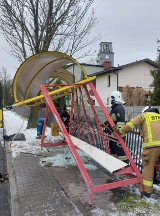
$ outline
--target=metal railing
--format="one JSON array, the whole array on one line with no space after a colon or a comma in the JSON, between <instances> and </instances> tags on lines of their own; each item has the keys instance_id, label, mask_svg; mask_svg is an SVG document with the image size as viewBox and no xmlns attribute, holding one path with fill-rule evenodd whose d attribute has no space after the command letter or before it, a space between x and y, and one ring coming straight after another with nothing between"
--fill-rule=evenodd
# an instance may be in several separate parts
<instances>
[{"instance_id":1,"label":"metal railing","mask_svg":"<svg viewBox=\"0 0 160 216\"><path fill-rule=\"evenodd\" d=\"M130 153L140 172L142 172L142 163L141 159L142 147L142 139L139 134L139 129L138 127L133 130L133 131L126 134L126 142L125 140L126 145L128 148ZM104 147L103 142L100 135L94 122L90 122L90 130L92 138L93 144L92 142L93 146L94 146L104 151L105 151ZM76 137L78 136L78 132L77 127L79 127L80 131L80 139L89 143L88 134L88 133L84 126L85 122L84 123L84 124L79 125L75 124L72 131L72 135ZM110 135L106 134L106 139L107 145L109 144L109 140L111 139ZM81 122L82 124L82 121Z\"/></svg>"},{"instance_id":2,"label":"metal railing","mask_svg":"<svg viewBox=\"0 0 160 216\"><path fill-rule=\"evenodd\" d=\"M138 127L136 128L131 132L127 133L126 138L126 144L130 152L132 157L136 164L139 170L142 171L142 163L141 159L142 147L142 143L143 141L139 134L139 129Z\"/></svg>"}]
</instances>

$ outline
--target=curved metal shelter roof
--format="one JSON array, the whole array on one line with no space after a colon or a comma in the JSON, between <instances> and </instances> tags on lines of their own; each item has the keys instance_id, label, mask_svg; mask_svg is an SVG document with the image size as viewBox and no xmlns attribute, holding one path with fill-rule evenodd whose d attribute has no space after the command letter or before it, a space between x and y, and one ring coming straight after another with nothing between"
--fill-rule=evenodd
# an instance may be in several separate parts
<instances>
[{"instance_id":1,"label":"curved metal shelter roof","mask_svg":"<svg viewBox=\"0 0 160 216\"><path fill-rule=\"evenodd\" d=\"M51 78L57 78L62 80L66 83L69 84L78 82L86 78L88 78L87 74L83 67L73 58L64 53L59 52L55 51L49 51L45 52L42 52L38 54L36 54L30 57L24 62L21 65L17 71L14 77L13 84L13 88L15 103L20 102L37 96L40 90L40 85L45 84L48 79ZM70 70L69 67L70 64L74 64L78 65L79 69L78 71Z\"/></svg>"}]
</instances>

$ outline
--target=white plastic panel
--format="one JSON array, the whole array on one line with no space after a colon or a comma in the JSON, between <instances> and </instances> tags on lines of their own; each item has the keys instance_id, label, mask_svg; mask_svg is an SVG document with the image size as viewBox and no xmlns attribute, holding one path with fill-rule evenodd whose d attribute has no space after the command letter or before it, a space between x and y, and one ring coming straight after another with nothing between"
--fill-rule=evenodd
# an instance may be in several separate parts
<instances>
[{"instance_id":1,"label":"white plastic panel","mask_svg":"<svg viewBox=\"0 0 160 216\"><path fill-rule=\"evenodd\" d=\"M71 138L74 145L78 148L84 152L99 164L111 173L124 167L128 165L128 164L114 157L99 149L75 137L70 135Z\"/></svg>"}]
</instances>

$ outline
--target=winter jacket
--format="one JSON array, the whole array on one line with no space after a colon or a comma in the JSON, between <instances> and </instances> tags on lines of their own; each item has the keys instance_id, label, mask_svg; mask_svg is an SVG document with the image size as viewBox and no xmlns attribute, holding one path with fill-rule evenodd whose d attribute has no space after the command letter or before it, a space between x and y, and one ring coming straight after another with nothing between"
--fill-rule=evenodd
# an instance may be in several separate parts
<instances>
[{"instance_id":1,"label":"winter jacket","mask_svg":"<svg viewBox=\"0 0 160 216\"><path fill-rule=\"evenodd\" d=\"M140 134L143 139L143 147L145 147L147 148L160 146L160 114L159 114L152 112L145 112L130 120L126 125L122 127L122 132L125 133L126 133L133 130L135 127L139 126L140 128Z\"/></svg>"},{"instance_id":2,"label":"winter jacket","mask_svg":"<svg viewBox=\"0 0 160 216\"><path fill-rule=\"evenodd\" d=\"M112 106L112 108L110 114L110 115L112 119L116 125L119 124L120 124L124 125L125 123L125 110L122 104L120 103L114 103Z\"/></svg>"},{"instance_id":3,"label":"winter jacket","mask_svg":"<svg viewBox=\"0 0 160 216\"><path fill-rule=\"evenodd\" d=\"M70 115L67 111L63 111L65 112L62 112L60 116L62 120L66 127L67 126L68 126L70 119Z\"/></svg>"}]
</instances>

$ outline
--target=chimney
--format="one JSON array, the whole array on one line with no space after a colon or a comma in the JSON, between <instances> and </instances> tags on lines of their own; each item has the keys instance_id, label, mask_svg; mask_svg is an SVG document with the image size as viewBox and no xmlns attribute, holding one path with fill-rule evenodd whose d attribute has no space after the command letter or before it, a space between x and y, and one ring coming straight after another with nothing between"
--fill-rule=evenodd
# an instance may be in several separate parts
<instances>
[{"instance_id":1,"label":"chimney","mask_svg":"<svg viewBox=\"0 0 160 216\"><path fill-rule=\"evenodd\" d=\"M102 64L105 70L110 70L111 69L111 65L112 65L111 61L107 60L105 60Z\"/></svg>"}]
</instances>

